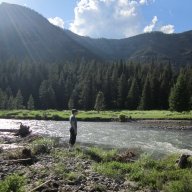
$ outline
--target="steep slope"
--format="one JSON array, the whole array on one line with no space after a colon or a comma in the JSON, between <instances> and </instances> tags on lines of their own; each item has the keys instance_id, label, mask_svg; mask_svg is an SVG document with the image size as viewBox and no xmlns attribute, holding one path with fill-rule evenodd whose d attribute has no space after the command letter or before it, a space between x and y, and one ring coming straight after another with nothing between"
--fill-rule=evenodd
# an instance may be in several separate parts
<instances>
[{"instance_id":1,"label":"steep slope","mask_svg":"<svg viewBox=\"0 0 192 192\"><path fill-rule=\"evenodd\" d=\"M147 62L152 59L163 60L170 60L177 65L184 65L192 63L192 31L190 31L178 34L165 34L158 32L147 33L128 38L118 40L116 39L107 39L103 38L99 39L95 39L87 37L83 37L73 33L68 30L63 30L50 24L43 16L28 8L12 4L2 3L0 6L0 60L7 60L15 56L17 59L22 60L28 57L35 61L41 61L48 62L79 59L83 57L86 59L95 59L116 60L120 59L131 60L135 60L141 62Z\"/></svg>"},{"instance_id":2,"label":"steep slope","mask_svg":"<svg viewBox=\"0 0 192 192\"><path fill-rule=\"evenodd\" d=\"M98 57L80 45L72 39L61 29L50 24L47 19L46 19L39 14L34 11L22 6L4 3L0 4L0 59L6 59L11 57L15 57L18 59L24 59L26 56L35 61L47 61L62 60L64 59L69 60L75 58L79 58L83 57L88 58L93 58Z\"/></svg>"}]
</instances>

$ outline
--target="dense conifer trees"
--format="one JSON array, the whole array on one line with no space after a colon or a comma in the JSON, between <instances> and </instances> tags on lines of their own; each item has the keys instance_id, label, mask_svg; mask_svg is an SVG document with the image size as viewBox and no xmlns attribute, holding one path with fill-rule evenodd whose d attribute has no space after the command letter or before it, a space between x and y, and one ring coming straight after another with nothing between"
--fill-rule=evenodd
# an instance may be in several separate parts
<instances>
[{"instance_id":1,"label":"dense conifer trees","mask_svg":"<svg viewBox=\"0 0 192 192\"><path fill-rule=\"evenodd\" d=\"M30 109L61 109L75 108L89 110L102 108L104 100L105 109L128 109L133 110L140 109L144 110L153 109L169 109L179 111L183 111L191 109L192 105L192 67L183 68L180 72L172 67L170 63L153 62L148 64L141 64L121 61L113 63L98 62L94 61L78 60L74 62L48 63L38 63L30 62L28 58L24 62L19 62L15 59L11 59L7 62L0 62L0 109L21 109L25 108ZM97 107L101 100L101 107Z\"/></svg>"},{"instance_id":2,"label":"dense conifer trees","mask_svg":"<svg viewBox=\"0 0 192 192\"><path fill-rule=\"evenodd\" d=\"M171 90L170 96L169 98L169 102L170 108L171 110L180 112L182 111L186 111L190 109L190 96L187 81L185 73L181 70L181 71L177 79L176 83Z\"/></svg>"}]
</instances>

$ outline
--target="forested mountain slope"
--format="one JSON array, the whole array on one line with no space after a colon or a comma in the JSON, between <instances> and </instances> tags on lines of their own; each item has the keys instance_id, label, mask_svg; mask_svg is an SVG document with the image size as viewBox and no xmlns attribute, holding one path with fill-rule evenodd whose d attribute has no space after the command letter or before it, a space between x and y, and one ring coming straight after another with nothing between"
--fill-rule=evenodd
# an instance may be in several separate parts
<instances>
[{"instance_id":1,"label":"forested mountain slope","mask_svg":"<svg viewBox=\"0 0 192 192\"><path fill-rule=\"evenodd\" d=\"M94 39L87 37L80 37L73 33L68 30L68 34L77 41L85 47L99 55L107 60L116 60L120 59L137 61L146 63L152 59L157 60L165 61L169 60L178 65L192 64L192 31L190 31L178 34L165 34L161 32L157 32L147 33L128 38L118 40L116 39L107 39L103 38L99 39Z\"/></svg>"},{"instance_id":2,"label":"forested mountain slope","mask_svg":"<svg viewBox=\"0 0 192 192\"><path fill-rule=\"evenodd\" d=\"M34 61L46 61L51 62L56 60L60 61L64 59L67 60L84 57L87 58L98 58L89 51L80 45L75 41L69 37L67 33L61 29L50 24L47 19L42 16L34 11L22 6L3 3L0 6L0 60L7 60L14 57L19 60L25 59L26 57Z\"/></svg>"}]
</instances>

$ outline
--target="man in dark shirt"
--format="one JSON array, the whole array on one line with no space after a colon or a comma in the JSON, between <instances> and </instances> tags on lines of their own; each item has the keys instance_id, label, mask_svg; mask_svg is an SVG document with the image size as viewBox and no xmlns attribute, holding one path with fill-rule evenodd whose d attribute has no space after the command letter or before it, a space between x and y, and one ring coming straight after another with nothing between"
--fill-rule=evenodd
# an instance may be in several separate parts
<instances>
[{"instance_id":1,"label":"man in dark shirt","mask_svg":"<svg viewBox=\"0 0 192 192\"><path fill-rule=\"evenodd\" d=\"M70 137L69 141L70 147L73 147L76 141L77 129L77 122L76 115L78 114L78 110L74 109L72 109L72 113L69 119L70 123Z\"/></svg>"}]
</instances>

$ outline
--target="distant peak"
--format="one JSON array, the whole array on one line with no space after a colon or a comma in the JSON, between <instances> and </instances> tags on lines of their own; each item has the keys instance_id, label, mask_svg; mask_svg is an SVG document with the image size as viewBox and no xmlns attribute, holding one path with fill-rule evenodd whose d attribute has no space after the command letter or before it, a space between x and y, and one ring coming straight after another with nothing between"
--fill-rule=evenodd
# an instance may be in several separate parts
<instances>
[{"instance_id":1,"label":"distant peak","mask_svg":"<svg viewBox=\"0 0 192 192\"><path fill-rule=\"evenodd\" d=\"M17 7L15 6L20 7L24 7L24 6L17 4L12 3L2 2L1 4L0 2L0 6L5 7Z\"/></svg>"},{"instance_id":2,"label":"distant peak","mask_svg":"<svg viewBox=\"0 0 192 192\"><path fill-rule=\"evenodd\" d=\"M7 5L11 5L11 4L6 2L2 2L1 4L0 2L0 5L4 5L2 6Z\"/></svg>"}]
</instances>

